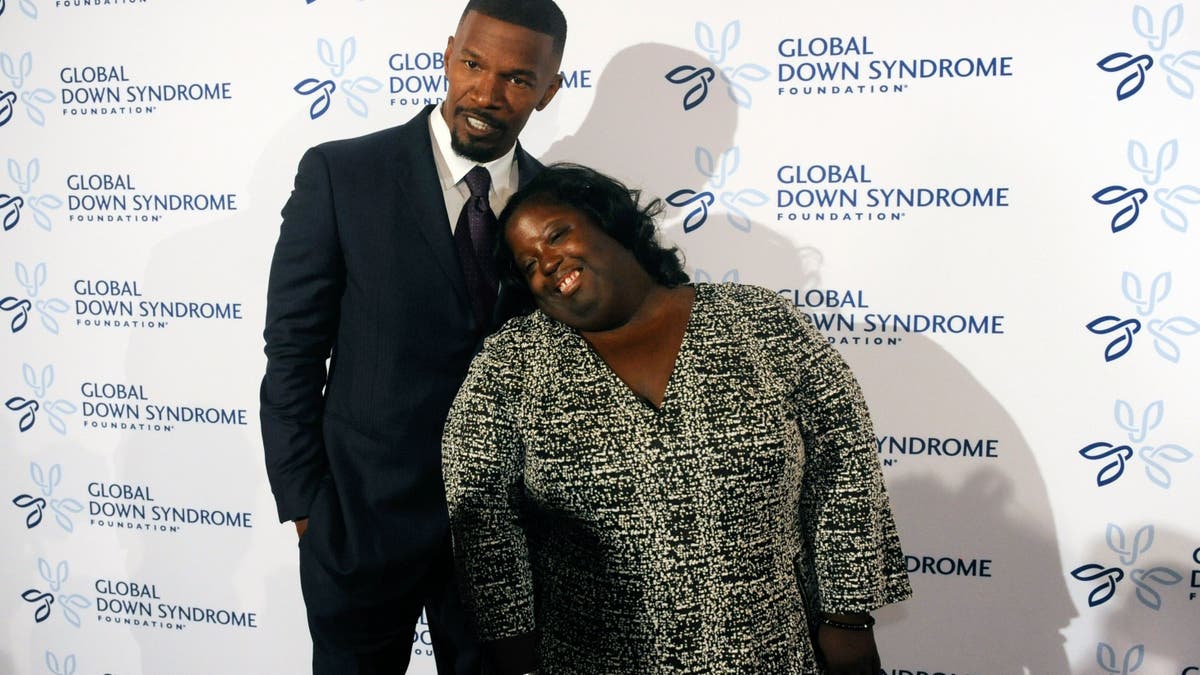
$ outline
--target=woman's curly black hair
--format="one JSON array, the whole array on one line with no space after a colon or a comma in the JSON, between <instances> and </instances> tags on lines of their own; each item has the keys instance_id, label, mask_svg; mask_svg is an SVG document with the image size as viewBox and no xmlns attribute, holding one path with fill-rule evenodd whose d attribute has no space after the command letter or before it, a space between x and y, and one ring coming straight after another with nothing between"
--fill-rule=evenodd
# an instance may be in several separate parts
<instances>
[{"instance_id":1,"label":"woman's curly black hair","mask_svg":"<svg viewBox=\"0 0 1200 675\"><path fill-rule=\"evenodd\" d=\"M644 206L639 206L640 190L630 189L617 180L585 166L568 163L557 163L547 167L512 196L498 218L500 226L495 249L495 258L502 282L520 295L527 309L535 307L525 277L516 266L513 254L504 235L507 225L517 210L527 203L561 204L578 210L585 214L607 234L632 253L641 266L657 283L667 287L676 287L689 281L677 247L663 247L658 241L655 220L664 208L660 199L653 199Z\"/></svg>"}]
</instances>

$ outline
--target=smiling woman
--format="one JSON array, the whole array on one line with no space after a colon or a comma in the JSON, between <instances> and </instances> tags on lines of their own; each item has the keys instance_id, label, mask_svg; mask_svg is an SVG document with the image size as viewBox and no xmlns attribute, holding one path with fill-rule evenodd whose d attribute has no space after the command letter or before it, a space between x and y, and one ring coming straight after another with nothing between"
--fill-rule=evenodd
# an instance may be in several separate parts
<instances>
[{"instance_id":1,"label":"smiling woman","mask_svg":"<svg viewBox=\"0 0 1200 675\"><path fill-rule=\"evenodd\" d=\"M529 291L539 307L550 315L581 330L592 332L614 329L631 320L645 299L656 294L657 288L674 289L687 279L673 250L662 249L655 241L653 217L659 207L657 202L640 211L622 185L581 167L559 165L548 171L511 201L502 216L505 227L500 243L500 269L510 270L510 280ZM658 279L643 267L636 252L659 261ZM668 294L680 299L691 292Z\"/></svg>"},{"instance_id":2,"label":"smiling woman","mask_svg":"<svg viewBox=\"0 0 1200 675\"><path fill-rule=\"evenodd\" d=\"M638 193L585 167L556 164L513 196L504 212L498 253L509 284L523 287L537 312L513 320L485 343L453 405L443 436L443 471L455 545L484 642L506 659L497 672L587 673L630 672L879 673L869 611L911 594L878 459L872 427L858 384L840 357L791 304L771 291L744 285L688 284L676 252L657 243L653 219L658 203L639 208Z\"/></svg>"}]
</instances>

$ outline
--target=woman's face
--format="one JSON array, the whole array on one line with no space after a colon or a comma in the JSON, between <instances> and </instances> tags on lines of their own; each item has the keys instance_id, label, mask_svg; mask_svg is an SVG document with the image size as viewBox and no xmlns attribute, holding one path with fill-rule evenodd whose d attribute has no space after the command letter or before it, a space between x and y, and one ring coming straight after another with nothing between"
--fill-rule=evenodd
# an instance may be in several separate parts
<instances>
[{"instance_id":1,"label":"woman's face","mask_svg":"<svg viewBox=\"0 0 1200 675\"><path fill-rule=\"evenodd\" d=\"M505 229L505 235L519 273L524 277L539 308L554 319L581 331L603 331L623 325L638 307L653 283L631 252L606 233L585 213L567 205L534 198L520 207L511 215Z\"/></svg>"}]
</instances>

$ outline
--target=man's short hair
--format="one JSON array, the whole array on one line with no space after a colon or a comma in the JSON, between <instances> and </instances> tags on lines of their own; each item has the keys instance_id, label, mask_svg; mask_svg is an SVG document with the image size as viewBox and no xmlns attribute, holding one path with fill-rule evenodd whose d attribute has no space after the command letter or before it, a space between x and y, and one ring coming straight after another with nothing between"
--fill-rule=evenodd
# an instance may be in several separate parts
<instances>
[{"instance_id":1,"label":"man's short hair","mask_svg":"<svg viewBox=\"0 0 1200 675\"><path fill-rule=\"evenodd\" d=\"M565 17L553 0L469 0L459 22L470 12L474 11L491 18L521 26L552 37L554 53L557 57L561 57L564 49L567 32L567 25Z\"/></svg>"}]
</instances>

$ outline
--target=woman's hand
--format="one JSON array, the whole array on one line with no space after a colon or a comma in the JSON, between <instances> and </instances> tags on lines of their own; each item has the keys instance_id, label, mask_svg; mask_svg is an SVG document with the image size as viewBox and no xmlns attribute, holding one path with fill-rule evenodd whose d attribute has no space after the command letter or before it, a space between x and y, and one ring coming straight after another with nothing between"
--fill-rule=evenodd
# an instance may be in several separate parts
<instances>
[{"instance_id":1,"label":"woman's hand","mask_svg":"<svg viewBox=\"0 0 1200 675\"><path fill-rule=\"evenodd\" d=\"M829 675L878 675L881 669L880 659L872 630L854 630L838 628L822 623L818 630L817 645ZM853 623L849 619L844 623Z\"/></svg>"}]
</instances>

